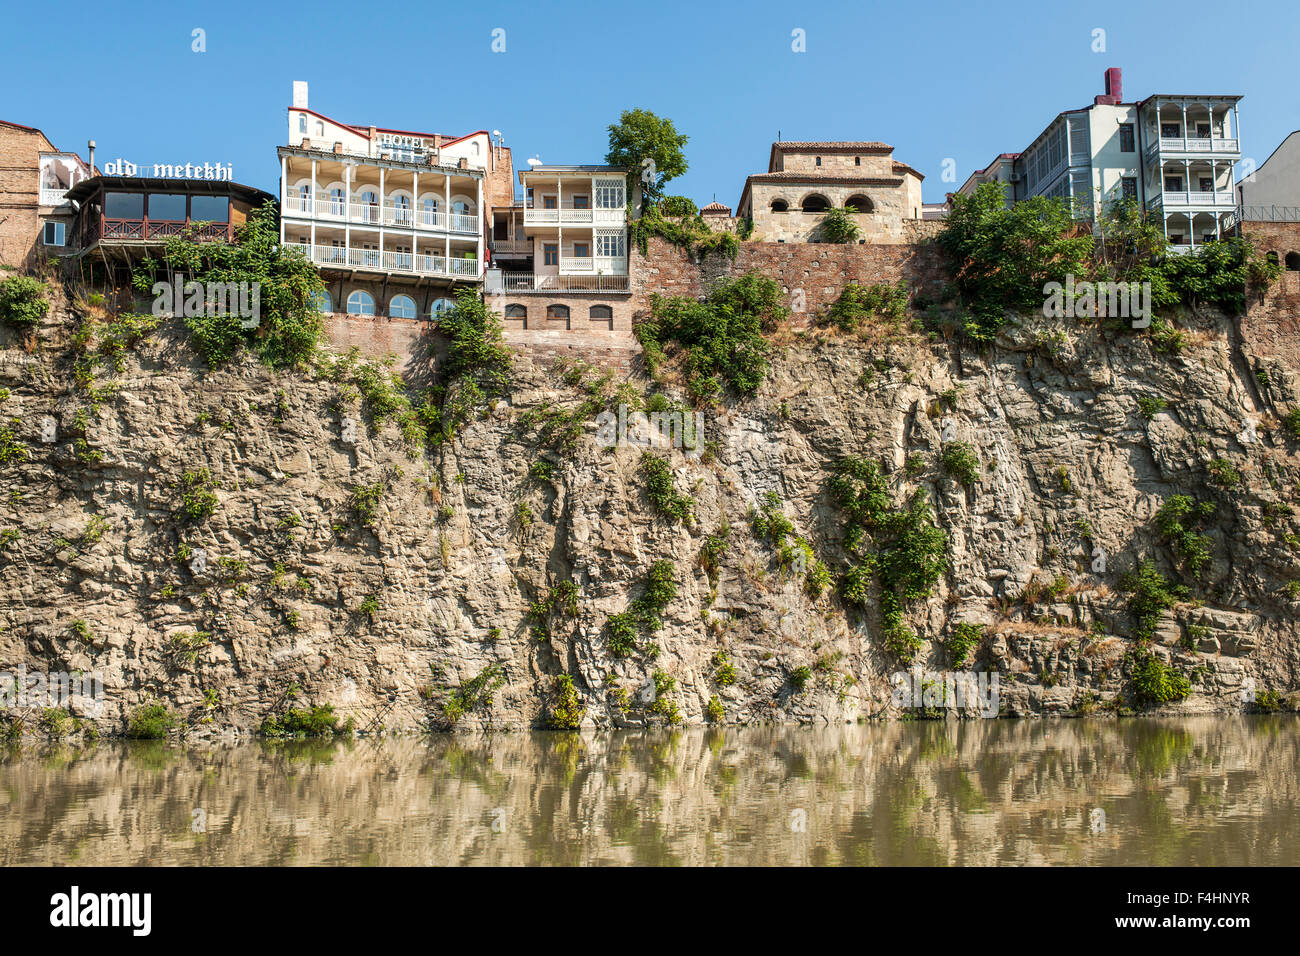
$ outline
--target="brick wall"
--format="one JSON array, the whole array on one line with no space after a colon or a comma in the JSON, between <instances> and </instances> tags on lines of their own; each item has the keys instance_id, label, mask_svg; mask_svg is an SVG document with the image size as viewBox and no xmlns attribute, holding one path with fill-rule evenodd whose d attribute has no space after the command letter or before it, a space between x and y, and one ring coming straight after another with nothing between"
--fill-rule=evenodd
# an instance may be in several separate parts
<instances>
[{"instance_id":1,"label":"brick wall","mask_svg":"<svg viewBox=\"0 0 1300 956\"><path fill-rule=\"evenodd\" d=\"M0 264L29 268L35 260L37 238L40 231L39 200L39 152L56 150L39 130L16 126L0 122Z\"/></svg>"},{"instance_id":2,"label":"brick wall","mask_svg":"<svg viewBox=\"0 0 1300 956\"><path fill-rule=\"evenodd\" d=\"M1281 278L1269 288L1261 300L1252 301L1241 324L1245 350L1265 364L1279 363L1294 375L1300 375L1300 271L1287 269L1285 265ZM1246 222L1243 226L1243 234L1254 242L1262 253L1276 252L1280 263L1284 263L1289 252L1300 254L1300 223L1268 223Z\"/></svg>"},{"instance_id":3,"label":"brick wall","mask_svg":"<svg viewBox=\"0 0 1300 956\"><path fill-rule=\"evenodd\" d=\"M807 324L813 314L819 313L832 304L851 281L866 284L904 280L916 291L934 295L945 280L937 246L926 242L884 245L851 245L743 242L734 262L718 254L696 262L687 252L658 238L651 238L646 258L633 249L631 263L634 313L647 314L652 293L697 298L706 294L713 281L723 277L737 277L755 269L775 279L791 294L802 289L805 310L791 317L796 325ZM911 231L917 238L934 234L939 223L917 221Z\"/></svg>"}]
</instances>

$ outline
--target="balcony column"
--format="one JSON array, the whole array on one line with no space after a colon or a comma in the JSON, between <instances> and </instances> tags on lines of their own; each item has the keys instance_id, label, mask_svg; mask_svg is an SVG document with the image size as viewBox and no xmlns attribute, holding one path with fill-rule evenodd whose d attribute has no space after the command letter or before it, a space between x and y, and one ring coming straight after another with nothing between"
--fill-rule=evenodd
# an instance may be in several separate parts
<instances>
[{"instance_id":1,"label":"balcony column","mask_svg":"<svg viewBox=\"0 0 1300 956\"><path fill-rule=\"evenodd\" d=\"M344 167L344 190L345 194L344 203L345 229L344 258L345 264L350 257L350 231L352 196L352 165L348 162Z\"/></svg>"},{"instance_id":2,"label":"balcony column","mask_svg":"<svg viewBox=\"0 0 1300 956\"><path fill-rule=\"evenodd\" d=\"M445 174L444 194L445 198L444 213L444 232L446 233L444 241L444 261L443 274L450 274L450 241L449 234L452 223L451 217L450 174Z\"/></svg>"},{"instance_id":3,"label":"balcony column","mask_svg":"<svg viewBox=\"0 0 1300 956\"><path fill-rule=\"evenodd\" d=\"M281 182L280 191L282 206L287 204L287 156L281 156ZM280 235L280 244L283 245L285 241L285 231L284 218L282 214L281 218Z\"/></svg>"},{"instance_id":4,"label":"balcony column","mask_svg":"<svg viewBox=\"0 0 1300 956\"><path fill-rule=\"evenodd\" d=\"M317 207L316 203L317 191L317 177L318 173L317 164L317 160L313 158L312 163L312 180L310 193L311 199L311 214L310 237L311 248L309 258L314 257L316 245L316 218L315 214Z\"/></svg>"},{"instance_id":5,"label":"balcony column","mask_svg":"<svg viewBox=\"0 0 1300 956\"><path fill-rule=\"evenodd\" d=\"M378 211L379 223L379 266L383 268L385 238L384 227L386 197L385 170L381 165L379 172L379 207Z\"/></svg>"},{"instance_id":6,"label":"balcony column","mask_svg":"<svg viewBox=\"0 0 1300 956\"><path fill-rule=\"evenodd\" d=\"M480 220L480 227L478 231L476 255L477 261L476 269L482 271L484 259L484 234L487 220L484 214L483 197L483 181L480 177L476 182L477 189L476 198L476 206Z\"/></svg>"},{"instance_id":7,"label":"balcony column","mask_svg":"<svg viewBox=\"0 0 1300 956\"><path fill-rule=\"evenodd\" d=\"M1187 123L1187 113L1186 100L1181 101L1182 123L1181 131L1184 142L1184 148L1186 148L1189 137L1189 131Z\"/></svg>"},{"instance_id":8,"label":"balcony column","mask_svg":"<svg viewBox=\"0 0 1300 956\"><path fill-rule=\"evenodd\" d=\"M565 257L563 243L563 181L561 175L557 175L557 274L563 274L563 263Z\"/></svg>"}]
</instances>

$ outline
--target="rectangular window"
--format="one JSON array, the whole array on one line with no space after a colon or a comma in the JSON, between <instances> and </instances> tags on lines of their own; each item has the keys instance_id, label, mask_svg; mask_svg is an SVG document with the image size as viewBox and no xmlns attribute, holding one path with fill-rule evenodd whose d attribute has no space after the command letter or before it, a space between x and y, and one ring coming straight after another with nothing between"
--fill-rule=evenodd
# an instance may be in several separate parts
<instances>
[{"instance_id":1,"label":"rectangular window","mask_svg":"<svg viewBox=\"0 0 1300 956\"><path fill-rule=\"evenodd\" d=\"M65 225L63 222L51 221L46 221L43 225L43 244L47 246L54 246L61 247L65 245Z\"/></svg>"},{"instance_id":2,"label":"rectangular window","mask_svg":"<svg viewBox=\"0 0 1300 956\"><path fill-rule=\"evenodd\" d=\"M1134 125L1130 123L1126 123L1119 126L1119 139L1121 152L1135 152L1135 136Z\"/></svg>"},{"instance_id":3,"label":"rectangular window","mask_svg":"<svg viewBox=\"0 0 1300 956\"><path fill-rule=\"evenodd\" d=\"M543 195L543 209L557 209L557 197L554 195Z\"/></svg>"},{"instance_id":4,"label":"rectangular window","mask_svg":"<svg viewBox=\"0 0 1300 956\"><path fill-rule=\"evenodd\" d=\"M229 199L224 196L211 196L204 195L191 197L191 219L195 221L225 223L229 222Z\"/></svg>"},{"instance_id":5,"label":"rectangular window","mask_svg":"<svg viewBox=\"0 0 1300 956\"><path fill-rule=\"evenodd\" d=\"M1137 181L1135 177L1122 177L1121 182L1122 194L1123 198L1137 200Z\"/></svg>"},{"instance_id":6,"label":"rectangular window","mask_svg":"<svg viewBox=\"0 0 1300 956\"><path fill-rule=\"evenodd\" d=\"M573 198L573 209L590 209L590 196L585 194L581 195L575 195Z\"/></svg>"},{"instance_id":7,"label":"rectangular window","mask_svg":"<svg viewBox=\"0 0 1300 956\"><path fill-rule=\"evenodd\" d=\"M1181 135L1181 126L1176 123L1161 123L1161 136L1164 138L1179 138Z\"/></svg>"},{"instance_id":8,"label":"rectangular window","mask_svg":"<svg viewBox=\"0 0 1300 956\"><path fill-rule=\"evenodd\" d=\"M1210 130L1210 125L1207 123L1197 123L1196 128L1198 138L1210 138L1211 133Z\"/></svg>"},{"instance_id":9,"label":"rectangular window","mask_svg":"<svg viewBox=\"0 0 1300 956\"><path fill-rule=\"evenodd\" d=\"M1183 190L1183 181L1181 176L1166 176L1164 179L1164 190L1172 192L1178 192Z\"/></svg>"},{"instance_id":10,"label":"rectangular window","mask_svg":"<svg viewBox=\"0 0 1300 956\"><path fill-rule=\"evenodd\" d=\"M611 232L599 233L595 236L595 242L596 256L602 258L621 258L625 255L624 246L624 233L612 231Z\"/></svg>"},{"instance_id":11,"label":"rectangular window","mask_svg":"<svg viewBox=\"0 0 1300 956\"><path fill-rule=\"evenodd\" d=\"M549 266L558 266L559 255L557 243L543 243L544 259L544 265Z\"/></svg>"},{"instance_id":12,"label":"rectangular window","mask_svg":"<svg viewBox=\"0 0 1300 956\"><path fill-rule=\"evenodd\" d=\"M150 194L148 201L148 219L158 221L184 221L186 217L186 196L182 194Z\"/></svg>"},{"instance_id":13,"label":"rectangular window","mask_svg":"<svg viewBox=\"0 0 1300 956\"><path fill-rule=\"evenodd\" d=\"M1213 192L1213 179L1210 177L1200 177L1198 181L1199 189L1202 192Z\"/></svg>"},{"instance_id":14,"label":"rectangular window","mask_svg":"<svg viewBox=\"0 0 1300 956\"><path fill-rule=\"evenodd\" d=\"M626 206L624 181L620 179L596 179L594 185L595 208L602 209L620 209Z\"/></svg>"},{"instance_id":15,"label":"rectangular window","mask_svg":"<svg viewBox=\"0 0 1300 956\"><path fill-rule=\"evenodd\" d=\"M526 208L534 208L534 190L531 186L526 189Z\"/></svg>"},{"instance_id":16,"label":"rectangular window","mask_svg":"<svg viewBox=\"0 0 1300 956\"><path fill-rule=\"evenodd\" d=\"M585 242L575 242L573 246L573 254L575 258L586 258L590 257L590 244Z\"/></svg>"},{"instance_id":17,"label":"rectangular window","mask_svg":"<svg viewBox=\"0 0 1300 956\"><path fill-rule=\"evenodd\" d=\"M140 220L144 218L144 195L137 193L123 193L109 192L104 195L104 216L109 219Z\"/></svg>"}]
</instances>

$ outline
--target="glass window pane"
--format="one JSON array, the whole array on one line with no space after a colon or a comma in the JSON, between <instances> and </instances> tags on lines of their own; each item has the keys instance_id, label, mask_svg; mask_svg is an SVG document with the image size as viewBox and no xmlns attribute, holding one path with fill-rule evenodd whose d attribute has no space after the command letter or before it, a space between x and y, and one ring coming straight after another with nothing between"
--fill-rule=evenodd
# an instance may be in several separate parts
<instances>
[{"instance_id":1,"label":"glass window pane","mask_svg":"<svg viewBox=\"0 0 1300 956\"><path fill-rule=\"evenodd\" d=\"M118 193L110 192L105 194L105 217L113 219L144 219L144 194L132 193Z\"/></svg>"},{"instance_id":2,"label":"glass window pane","mask_svg":"<svg viewBox=\"0 0 1300 956\"><path fill-rule=\"evenodd\" d=\"M186 196L182 194L150 194L148 201L148 219L156 220L184 221L186 217Z\"/></svg>"},{"instance_id":3,"label":"glass window pane","mask_svg":"<svg viewBox=\"0 0 1300 956\"><path fill-rule=\"evenodd\" d=\"M191 200L191 219L198 221L225 223L229 221L229 201L227 197L221 196L194 196Z\"/></svg>"}]
</instances>

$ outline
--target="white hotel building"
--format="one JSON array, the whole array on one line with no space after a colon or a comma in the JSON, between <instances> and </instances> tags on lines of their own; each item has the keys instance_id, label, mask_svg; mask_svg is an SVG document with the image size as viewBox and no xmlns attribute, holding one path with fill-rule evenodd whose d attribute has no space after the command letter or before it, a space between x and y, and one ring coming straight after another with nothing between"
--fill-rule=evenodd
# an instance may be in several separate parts
<instances>
[{"instance_id":1,"label":"white hotel building","mask_svg":"<svg viewBox=\"0 0 1300 956\"><path fill-rule=\"evenodd\" d=\"M1234 228L1236 201L1233 170L1241 158L1237 95L1154 95L1137 102L1123 102L1120 69L1107 69L1105 93L1096 97L1092 106L1062 113L1020 154L1004 154L969 178L957 192L970 195L981 182L1000 181L1010 202L1037 196L1058 197L1069 201L1079 217L1096 219L1106 207L1122 197L1134 198L1149 215L1159 218L1173 251L1182 252L1227 235Z\"/></svg>"},{"instance_id":2,"label":"white hotel building","mask_svg":"<svg viewBox=\"0 0 1300 956\"><path fill-rule=\"evenodd\" d=\"M321 311L406 318L426 317L448 308L457 285L482 283L485 257L485 208L490 208L484 185L510 179L510 153L483 130L462 137L342 124L308 108L307 83L294 82L293 106L288 110L288 145L279 147L280 173L281 243L297 248L320 268L327 285Z\"/></svg>"}]
</instances>

